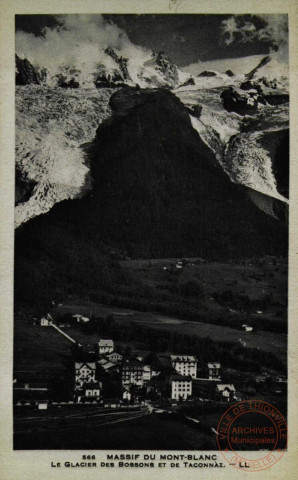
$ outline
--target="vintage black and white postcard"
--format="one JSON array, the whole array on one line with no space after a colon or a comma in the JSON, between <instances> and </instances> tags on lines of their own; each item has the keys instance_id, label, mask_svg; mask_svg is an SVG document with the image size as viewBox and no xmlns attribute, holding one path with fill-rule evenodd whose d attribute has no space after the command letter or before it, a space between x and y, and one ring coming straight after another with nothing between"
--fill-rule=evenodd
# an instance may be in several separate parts
<instances>
[{"instance_id":1,"label":"vintage black and white postcard","mask_svg":"<svg viewBox=\"0 0 298 480\"><path fill-rule=\"evenodd\" d=\"M274 9L251 2L223 2L221 10L216 2L172 2L153 2L151 6L135 2L62 2L58 5L42 2L3 2L1 40L6 42L0 75L5 91L1 107L3 162L4 207L7 227L3 229L3 274L5 298L1 307L3 328L4 380L10 395L2 397L3 480L18 478L138 478L142 475L182 479L199 475L238 478L249 474L265 478L294 478L297 422L294 404L295 346L294 264L295 242L292 206L297 194L288 172L295 173L295 94L295 62L293 43L297 46L296 2L277 2Z\"/></svg>"}]
</instances>

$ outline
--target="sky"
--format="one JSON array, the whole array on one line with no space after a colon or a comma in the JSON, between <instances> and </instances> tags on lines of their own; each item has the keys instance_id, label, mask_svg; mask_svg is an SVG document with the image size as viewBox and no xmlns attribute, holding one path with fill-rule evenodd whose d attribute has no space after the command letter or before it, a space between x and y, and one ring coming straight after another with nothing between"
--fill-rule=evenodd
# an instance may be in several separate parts
<instances>
[{"instance_id":1,"label":"sky","mask_svg":"<svg viewBox=\"0 0 298 480\"><path fill-rule=\"evenodd\" d=\"M121 50L128 55L142 56L141 52L156 51L165 51L173 62L181 68L202 63L211 66L214 60L232 59L257 55L264 55L270 52L279 52L283 61L287 60L288 37L287 30L287 15L264 15L260 16L252 15L192 15L188 14L160 15L67 15L63 16L43 15L16 15L16 50L24 56L35 58L35 63L41 61L42 56L48 52L54 62L53 57L71 55L72 49L76 49L81 41L86 47L91 45L104 48L109 45ZM218 63L225 69L226 61ZM63 54L58 48L66 50ZM93 50L94 59L97 53Z\"/></svg>"}]
</instances>

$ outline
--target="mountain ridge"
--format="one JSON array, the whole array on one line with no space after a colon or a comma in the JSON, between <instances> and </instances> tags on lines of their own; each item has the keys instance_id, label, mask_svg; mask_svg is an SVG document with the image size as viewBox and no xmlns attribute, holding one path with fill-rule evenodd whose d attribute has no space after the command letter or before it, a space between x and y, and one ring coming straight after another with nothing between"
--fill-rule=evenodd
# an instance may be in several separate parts
<instances>
[{"instance_id":1,"label":"mountain ridge","mask_svg":"<svg viewBox=\"0 0 298 480\"><path fill-rule=\"evenodd\" d=\"M74 66L64 66L61 72L51 77L46 69L33 67L28 61L16 57L18 66L17 73L21 85L17 87L17 149L16 227L34 216L48 212L55 203L65 199L83 195L90 187L90 176L81 145L94 139L96 127L111 114L107 103L113 92L122 88L133 87L137 90L164 88L171 90L188 106L187 95L197 99L190 107L192 125L209 147L215 151L217 160L232 180L284 201L283 192L287 192L285 185L280 195L277 191L274 166L274 152L271 148L261 149L253 132L248 131L246 125L255 123L265 115L272 116L275 107L270 109L270 102L283 102L288 99L286 94L280 94L275 81L267 81L262 77L240 83L237 76L230 77L230 72L221 74L210 70L196 79L181 71L172 63L164 52L152 52L133 68L133 60L122 56L109 46L101 54L101 61L90 77ZM221 96L227 95L231 108L218 96L217 102L224 103L220 107L212 99L223 88ZM237 135L237 148L231 148L231 135ZM204 96L213 102L202 106L199 99ZM263 68L261 62L256 68L259 73L271 63L271 58ZM247 148L246 136L253 140L253 149ZM285 115L288 107L286 103L282 117L286 125ZM231 158L230 151L237 151L237 155ZM259 168L252 161L255 154ZM84 78L88 81L83 88ZM264 129L261 120L259 128ZM72 133L79 129L77 136ZM50 87L47 82L56 84ZM264 159L264 168L260 165ZM278 104L276 110L281 110Z\"/></svg>"},{"instance_id":2,"label":"mountain ridge","mask_svg":"<svg viewBox=\"0 0 298 480\"><path fill-rule=\"evenodd\" d=\"M262 202L264 210L270 208L277 214L281 203L263 195L251 198L252 191L243 186L231 182L216 160L215 155L192 127L188 111L176 96L167 90L151 90L144 91L130 88L116 91L109 101L113 114L101 123L96 132L95 139L84 147L88 159L94 187L84 197L57 202L48 213L33 218L16 230L15 243L15 297L18 304L49 302L51 298L61 298L70 294L82 296L89 295L90 291L115 289L118 283L128 281L107 253L112 251L125 258L159 258L199 256L210 261L247 258L264 254L287 255L287 227L282 222L262 211L254 204Z\"/></svg>"},{"instance_id":3,"label":"mountain ridge","mask_svg":"<svg viewBox=\"0 0 298 480\"><path fill-rule=\"evenodd\" d=\"M106 47L102 53L107 62L105 64L102 58L98 63L93 72L86 73L72 65L59 66L58 73L53 74L45 67L39 67L32 65L27 58L21 58L16 54L16 84L21 86L33 84L38 85L46 85L65 88L103 88L107 87L111 88L125 86L157 87L176 88L179 84L179 70L176 65L172 63L166 53L162 51L157 53L153 52L142 64L135 64L133 59L126 58L118 53L111 47ZM186 75L180 71L180 78L190 77L192 75Z\"/></svg>"}]
</instances>

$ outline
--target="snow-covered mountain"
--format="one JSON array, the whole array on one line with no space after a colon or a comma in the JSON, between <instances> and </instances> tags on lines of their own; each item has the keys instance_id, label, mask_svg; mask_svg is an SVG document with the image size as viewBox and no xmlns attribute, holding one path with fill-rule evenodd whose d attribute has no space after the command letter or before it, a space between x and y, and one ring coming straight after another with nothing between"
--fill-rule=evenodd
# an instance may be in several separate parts
<instances>
[{"instance_id":1,"label":"snow-covered mountain","mask_svg":"<svg viewBox=\"0 0 298 480\"><path fill-rule=\"evenodd\" d=\"M178 89L175 93L188 108L193 128L197 131L206 144L213 150L219 163L233 182L245 185L257 191L279 199L287 203L288 191L288 184L284 186L284 174L288 181L288 171L289 153L288 149L289 135L289 104L283 102L283 96L280 104L261 103L254 109L249 110L246 114L241 115L232 110L226 111L222 97L226 89L222 87L207 90L197 89L189 91ZM236 92L246 95L245 99L250 98L246 91L237 87ZM255 91L251 89L252 95L256 95ZM230 87L233 93L236 87Z\"/></svg>"},{"instance_id":2,"label":"snow-covered mountain","mask_svg":"<svg viewBox=\"0 0 298 480\"><path fill-rule=\"evenodd\" d=\"M16 84L21 86L33 84L38 85L46 85L52 87L93 89L91 88L115 88L123 86L138 86L142 88L177 88L186 86L197 88L209 88L233 84L240 79L230 71L222 73L214 71L206 71L196 76L177 67L169 58L165 52L149 52L142 57L130 58L123 57L116 49L108 47L101 52L99 61L94 63L91 68L78 67L74 65L59 65L54 67L34 65L26 58L21 58L16 55Z\"/></svg>"},{"instance_id":3,"label":"snow-covered mountain","mask_svg":"<svg viewBox=\"0 0 298 480\"><path fill-rule=\"evenodd\" d=\"M288 67L286 63L281 62L276 53L258 59L254 67L244 74L233 75L228 81L225 75L212 70L207 70L200 73L197 78L201 80L206 88L198 88L196 80L196 85L188 88L180 87L175 92L189 109L192 124L204 140L215 153L218 161L233 182L245 185L253 189L257 192L264 193L287 203L288 194L289 130L289 96ZM256 194L253 198L258 201ZM261 207L265 209L263 201Z\"/></svg>"},{"instance_id":4,"label":"snow-covered mountain","mask_svg":"<svg viewBox=\"0 0 298 480\"><path fill-rule=\"evenodd\" d=\"M135 91L147 88L169 88L184 104L190 116L192 126L215 155L219 164L233 182L248 186L256 191L287 202L288 128L288 95L286 70L278 70L274 56L260 62L245 75L234 74L229 69L223 73L207 69L196 76L182 70L172 63L164 52L148 52L144 55L130 58L121 55L114 49L108 47L102 52L94 70L70 65L57 67L32 65L27 59L16 58L16 210L15 221L17 226L40 214L48 212L56 203L66 199L79 198L92 188L92 180L85 152L84 145L94 139L97 127L111 115L109 101L112 94L121 87L134 87Z\"/></svg>"},{"instance_id":5,"label":"snow-covered mountain","mask_svg":"<svg viewBox=\"0 0 298 480\"><path fill-rule=\"evenodd\" d=\"M85 161L84 151L80 146L93 139L99 123L110 115L109 98L114 89L104 89L88 91L84 90L56 88L45 86L29 85L16 88L16 199L15 222L16 227L39 214L48 212L56 203L66 199L75 198L83 195L91 186L88 166Z\"/></svg>"},{"instance_id":6,"label":"snow-covered mountain","mask_svg":"<svg viewBox=\"0 0 298 480\"><path fill-rule=\"evenodd\" d=\"M281 62L277 55L272 54L264 57L261 60L252 70L245 75L246 79L249 80L253 79L256 80L262 80L265 85L271 86L274 88L282 88L289 89L289 71L288 64L284 62Z\"/></svg>"},{"instance_id":7,"label":"snow-covered mountain","mask_svg":"<svg viewBox=\"0 0 298 480\"><path fill-rule=\"evenodd\" d=\"M108 47L101 52L100 58L96 64L90 69L79 68L75 65L60 65L54 69L46 66L41 67L30 63L28 59L16 56L16 85L23 85L33 84L46 85L53 87L76 88L105 88L123 86L123 85L132 86L138 85L142 88L152 87L153 88L165 87L172 88L179 86L180 83L191 75L180 72L176 65L171 62L165 52L149 53L142 58L127 58L122 56L121 53L110 47Z\"/></svg>"}]
</instances>

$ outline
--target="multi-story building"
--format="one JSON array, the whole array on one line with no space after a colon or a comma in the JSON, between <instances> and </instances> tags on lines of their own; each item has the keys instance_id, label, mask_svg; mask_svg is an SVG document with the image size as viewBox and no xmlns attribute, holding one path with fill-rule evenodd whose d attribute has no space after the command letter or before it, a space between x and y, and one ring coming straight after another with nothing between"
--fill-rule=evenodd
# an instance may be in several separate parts
<instances>
[{"instance_id":1,"label":"multi-story building","mask_svg":"<svg viewBox=\"0 0 298 480\"><path fill-rule=\"evenodd\" d=\"M96 380L96 364L93 362L75 362L75 396L78 402L82 402L82 399L88 400L99 400L102 388L102 383Z\"/></svg>"},{"instance_id":2,"label":"multi-story building","mask_svg":"<svg viewBox=\"0 0 298 480\"><path fill-rule=\"evenodd\" d=\"M96 371L96 364L93 362L84 363L82 362L76 362L75 365L75 391L82 390L84 386L84 384L89 383L95 383L96 381L95 377Z\"/></svg>"},{"instance_id":3,"label":"multi-story building","mask_svg":"<svg viewBox=\"0 0 298 480\"><path fill-rule=\"evenodd\" d=\"M122 383L125 387L125 385L133 385L142 386L160 373L159 371L147 364L146 365L136 359L135 361L131 361L124 364L122 371Z\"/></svg>"},{"instance_id":4,"label":"multi-story building","mask_svg":"<svg viewBox=\"0 0 298 480\"><path fill-rule=\"evenodd\" d=\"M190 397L191 397L192 393L192 377L190 376L174 375L170 377L171 397L171 399L176 400L185 400Z\"/></svg>"},{"instance_id":5,"label":"multi-story building","mask_svg":"<svg viewBox=\"0 0 298 480\"><path fill-rule=\"evenodd\" d=\"M144 368L143 364L137 361L130 361L123 365L122 374L122 385L125 386L134 385L142 387L144 383Z\"/></svg>"},{"instance_id":6,"label":"multi-story building","mask_svg":"<svg viewBox=\"0 0 298 480\"><path fill-rule=\"evenodd\" d=\"M183 355L171 355L171 358L172 366L176 371L178 373L181 375L187 376L191 376L192 378L196 378L197 376L197 359L195 356Z\"/></svg>"},{"instance_id":7,"label":"multi-story building","mask_svg":"<svg viewBox=\"0 0 298 480\"><path fill-rule=\"evenodd\" d=\"M220 380L221 378L220 374L221 364L219 363L210 363L212 362L208 363L208 372L209 380Z\"/></svg>"},{"instance_id":8,"label":"multi-story building","mask_svg":"<svg viewBox=\"0 0 298 480\"><path fill-rule=\"evenodd\" d=\"M114 341L111 339L100 339L97 345L98 345L98 353L101 355L112 353L114 350Z\"/></svg>"}]
</instances>

